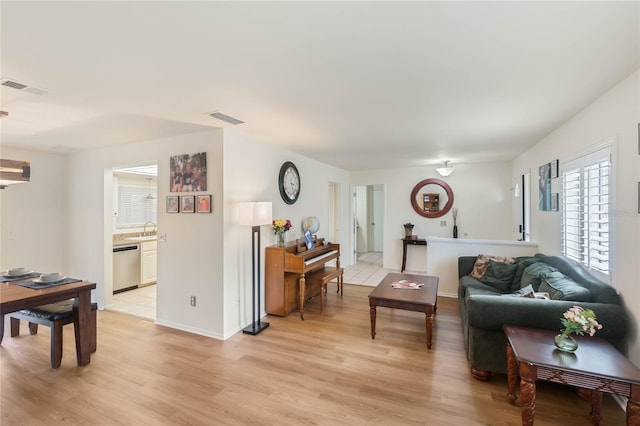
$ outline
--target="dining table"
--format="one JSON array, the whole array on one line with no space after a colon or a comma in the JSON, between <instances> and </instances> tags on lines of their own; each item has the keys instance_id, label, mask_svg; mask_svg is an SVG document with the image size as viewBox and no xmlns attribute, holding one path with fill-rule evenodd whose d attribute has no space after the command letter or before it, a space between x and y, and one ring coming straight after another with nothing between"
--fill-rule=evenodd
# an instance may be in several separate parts
<instances>
[{"instance_id":1,"label":"dining table","mask_svg":"<svg viewBox=\"0 0 640 426\"><path fill-rule=\"evenodd\" d=\"M30 288L23 285L29 285L29 281L33 282L33 275L20 279L7 280L0 283L0 344L4 334L4 316L13 312L67 300L73 298L74 325L77 360L78 366L89 365L91 356L91 291L97 287L95 283L82 280L67 279L68 283L63 282L55 285Z\"/></svg>"}]
</instances>

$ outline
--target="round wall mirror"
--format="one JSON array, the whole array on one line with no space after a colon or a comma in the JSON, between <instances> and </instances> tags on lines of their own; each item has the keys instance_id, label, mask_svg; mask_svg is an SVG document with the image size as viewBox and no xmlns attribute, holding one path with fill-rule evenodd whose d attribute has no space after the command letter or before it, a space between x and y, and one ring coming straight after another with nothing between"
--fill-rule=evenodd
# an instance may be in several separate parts
<instances>
[{"instance_id":1,"label":"round wall mirror","mask_svg":"<svg viewBox=\"0 0 640 426\"><path fill-rule=\"evenodd\" d=\"M420 215L427 218L437 218L442 216L449 212L454 202L454 195L452 189L447 183L440 179L432 178L421 181L416 185L411 193L411 203L414 210Z\"/></svg>"}]
</instances>

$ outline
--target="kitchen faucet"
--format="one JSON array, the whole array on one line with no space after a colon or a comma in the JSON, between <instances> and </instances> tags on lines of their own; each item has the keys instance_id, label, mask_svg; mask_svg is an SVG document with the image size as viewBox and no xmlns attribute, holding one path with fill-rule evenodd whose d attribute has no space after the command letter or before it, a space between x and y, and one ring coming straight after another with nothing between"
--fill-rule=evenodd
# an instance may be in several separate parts
<instances>
[{"instance_id":1,"label":"kitchen faucet","mask_svg":"<svg viewBox=\"0 0 640 426\"><path fill-rule=\"evenodd\" d=\"M150 232L155 232L156 230L156 224L152 221L148 221L146 222L145 222L143 230L143 236L147 236L147 231L146 231L148 223L149 225L150 223L153 227L153 230Z\"/></svg>"}]
</instances>

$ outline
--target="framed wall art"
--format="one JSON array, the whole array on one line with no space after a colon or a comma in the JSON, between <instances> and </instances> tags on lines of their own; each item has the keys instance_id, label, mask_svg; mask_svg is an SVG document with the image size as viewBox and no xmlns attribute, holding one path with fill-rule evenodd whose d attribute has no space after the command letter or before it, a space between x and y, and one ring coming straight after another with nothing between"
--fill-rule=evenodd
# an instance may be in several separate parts
<instances>
[{"instance_id":1,"label":"framed wall art","mask_svg":"<svg viewBox=\"0 0 640 426\"><path fill-rule=\"evenodd\" d=\"M179 213L180 209L179 208L179 197L177 196L167 196L166 199L166 209L167 213Z\"/></svg>"},{"instance_id":2,"label":"framed wall art","mask_svg":"<svg viewBox=\"0 0 640 426\"><path fill-rule=\"evenodd\" d=\"M554 193L552 194L551 203L551 211L559 211L559 193Z\"/></svg>"},{"instance_id":3,"label":"framed wall art","mask_svg":"<svg viewBox=\"0 0 640 426\"><path fill-rule=\"evenodd\" d=\"M207 166L206 151L201 153L177 155L170 157L170 192L184 192L207 191Z\"/></svg>"},{"instance_id":4,"label":"framed wall art","mask_svg":"<svg viewBox=\"0 0 640 426\"><path fill-rule=\"evenodd\" d=\"M560 177L559 176L559 160L557 159L550 163L550 176L552 179Z\"/></svg>"},{"instance_id":5,"label":"framed wall art","mask_svg":"<svg viewBox=\"0 0 640 426\"><path fill-rule=\"evenodd\" d=\"M212 195L197 195L196 198L197 213L211 213L212 209L211 203L212 199Z\"/></svg>"},{"instance_id":6,"label":"framed wall art","mask_svg":"<svg viewBox=\"0 0 640 426\"><path fill-rule=\"evenodd\" d=\"M551 176L550 171L551 167L551 163L547 163L539 167L539 210L544 211L551 211Z\"/></svg>"},{"instance_id":7,"label":"framed wall art","mask_svg":"<svg viewBox=\"0 0 640 426\"><path fill-rule=\"evenodd\" d=\"M194 213L195 211L195 196L193 195L185 195L181 196L181 204L180 208L181 212L186 213Z\"/></svg>"}]
</instances>

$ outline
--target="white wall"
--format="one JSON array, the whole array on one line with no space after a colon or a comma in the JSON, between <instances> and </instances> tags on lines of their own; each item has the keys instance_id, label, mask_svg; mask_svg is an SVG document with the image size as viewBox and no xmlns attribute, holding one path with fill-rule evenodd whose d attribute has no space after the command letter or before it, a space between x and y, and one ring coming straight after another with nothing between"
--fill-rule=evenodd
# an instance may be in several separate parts
<instances>
[{"instance_id":1,"label":"white wall","mask_svg":"<svg viewBox=\"0 0 640 426\"><path fill-rule=\"evenodd\" d=\"M42 272L60 272L66 275L70 274L67 255L68 250L67 239L68 224L67 219L67 203L63 194L67 186L67 163L64 155L2 147L2 158L32 162L30 183L12 185L0 192L0 218L1 224L0 269L5 270L14 267L22 266Z\"/></svg>"},{"instance_id":2,"label":"white wall","mask_svg":"<svg viewBox=\"0 0 640 426\"><path fill-rule=\"evenodd\" d=\"M111 280L112 219L113 205L112 168L156 161L158 165L158 195L159 199L158 234L167 233L167 242L158 244L157 322L174 327L219 338L223 335L221 304L223 290L221 237L222 209L216 209L216 201L222 201L222 129L213 129L208 131L73 154L68 159L69 181L65 194L68 209L70 274L97 282L94 298L103 306L110 303L112 285ZM214 209L212 214L167 214L163 202L169 194L169 159L172 155L198 153L207 151L208 175L208 192L213 195ZM196 295L198 302L196 309L189 306L189 295Z\"/></svg>"},{"instance_id":3,"label":"white wall","mask_svg":"<svg viewBox=\"0 0 640 426\"><path fill-rule=\"evenodd\" d=\"M514 177L531 169L532 183L532 205L531 228L532 238L539 242L540 251L550 255L560 254L560 215L556 212L542 212L537 209L538 192L537 187L538 166L558 158L561 163L568 158L610 139L616 140L613 162L613 207L610 217L612 224L610 228L613 258L611 275L612 283L624 297L627 307L631 309L636 329L640 315L640 264L640 216L638 212L638 183L640 179L640 156L638 152L638 124L640 120L639 94L640 88L638 80L640 75L638 71L624 80L516 159L513 164ZM640 365L640 344L634 331L630 358L636 365ZM558 179L552 179L554 193L560 189Z\"/></svg>"},{"instance_id":4,"label":"white wall","mask_svg":"<svg viewBox=\"0 0 640 426\"><path fill-rule=\"evenodd\" d=\"M246 201L271 201L273 205L273 218L289 219L292 223L292 229L286 233L287 241L302 237L301 220L309 216L316 216L320 224L318 236L323 237L331 234L327 226L330 216L329 183L339 183L342 210L339 215L339 229L347 230L349 217L348 172L285 150L250 140L229 129L224 130L224 192L225 196L224 239L224 279L225 283L224 306L225 337L234 334L241 328L251 323L251 231L249 227L237 225L238 203ZM300 172L301 190L297 202L292 205L285 204L280 195L278 187L278 177L281 165L286 161L292 161ZM270 226L263 226L261 230L261 278L262 310L264 313L264 247L275 244L275 237ZM349 236L343 233L336 242L341 244L341 266L348 266Z\"/></svg>"},{"instance_id":5,"label":"white wall","mask_svg":"<svg viewBox=\"0 0 640 426\"><path fill-rule=\"evenodd\" d=\"M410 222L414 224L413 234L422 237L451 237L453 226L452 212L435 219L422 217L413 210L410 199L411 192L416 184L427 178L439 178L445 180L454 192L454 206L459 209L457 222L460 238L508 240L512 238L512 224L511 164L507 162L454 164L455 170L449 177L443 178L439 176L435 169L440 166L432 166L398 169L386 169L351 172L351 185L384 185L384 226L383 267L400 270L402 259L402 244L401 240L404 236L403 224ZM427 248L423 246L412 246L407 255L407 271L426 273ZM446 227L440 227L441 221L446 221Z\"/></svg>"}]
</instances>

